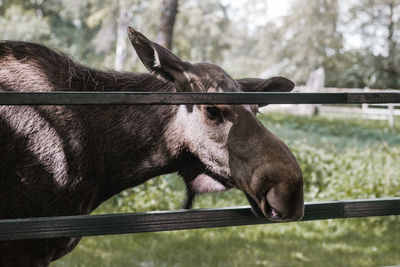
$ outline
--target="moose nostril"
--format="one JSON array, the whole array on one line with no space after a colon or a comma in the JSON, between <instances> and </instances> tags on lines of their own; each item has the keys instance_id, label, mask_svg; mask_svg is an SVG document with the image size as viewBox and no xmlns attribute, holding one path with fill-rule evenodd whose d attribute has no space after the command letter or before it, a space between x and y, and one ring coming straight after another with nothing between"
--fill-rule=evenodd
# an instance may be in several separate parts
<instances>
[{"instance_id":1,"label":"moose nostril","mask_svg":"<svg viewBox=\"0 0 400 267\"><path fill-rule=\"evenodd\" d=\"M268 197L264 197L266 198L261 201L261 208L264 215L264 216L273 221L278 221L282 219L283 217L282 213L277 208L272 206L270 202L268 201Z\"/></svg>"},{"instance_id":2,"label":"moose nostril","mask_svg":"<svg viewBox=\"0 0 400 267\"><path fill-rule=\"evenodd\" d=\"M274 217L280 217L279 214L275 209L271 208L271 216Z\"/></svg>"},{"instance_id":3,"label":"moose nostril","mask_svg":"<svg viewBox=\"0 0 400 267\"><path fill-rule=\"evenodd\" d=\"M267 215L268 215L269 218L275 220L281 219L282 217L279 212L275 209L271 207L270 210Z\"/></svg>"}]
</instances>

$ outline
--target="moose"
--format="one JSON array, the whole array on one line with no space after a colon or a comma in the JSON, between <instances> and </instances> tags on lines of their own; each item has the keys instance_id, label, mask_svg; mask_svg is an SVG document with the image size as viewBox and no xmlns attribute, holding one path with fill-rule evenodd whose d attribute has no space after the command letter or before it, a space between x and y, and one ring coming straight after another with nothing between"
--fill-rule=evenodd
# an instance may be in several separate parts
<instances>
[{"instance_id":1,"label":"moose","mask_svg":"<svg viewBox=\"0 0 400 267\"><path fill-rule=\"evenodd\" d=\"M196 195L208 192L216 192L234 188L241 190L247 198L255 214L273 221L301 220L304 210L302 171L296 159L286 145L263 126L256 116L258 105L54 105L24 106L0 106L0 219L55 216L88 214L103 202L121 191L141 184L153 177L167 173L178 172L185 183L188 192L183 208L191 208ZM233 79L219 66L209 63L192 64L182 60L170 51L151 41L133 28L128 27L128 36L138 56L150 74L98 70L75 63L70 57L39 44L14 41L0 41L0 91L44 92L61 91L140 91L163 92L283 92L292 90L295 84L282 76L265 79L251 78ZM81 238L56 238L36 240L24 240L0 242L0 266L44 266L70 252L78 243Z\"/></svg>"}]
</instances>

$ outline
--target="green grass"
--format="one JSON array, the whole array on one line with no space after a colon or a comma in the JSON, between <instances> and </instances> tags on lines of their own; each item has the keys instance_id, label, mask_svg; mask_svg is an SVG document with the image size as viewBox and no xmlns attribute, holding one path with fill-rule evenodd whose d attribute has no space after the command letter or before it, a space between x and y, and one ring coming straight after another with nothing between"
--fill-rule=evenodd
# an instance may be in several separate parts
<instances>
[{"instance_id":1,"label":"green grass","mask_svg":"<svg viewBox=\"0 0 400 267\"><path fill-rule=\"evenodd\" d=\"M72 253L56 262L51 266L379 266L400 264L400 216L293 223L194 230L84 238ZM264 124L274 133L286 142L296 155L304 172L306 201L384 197L389 196L400 196L400 128L388 129L385 122L360 120L329 119L317 117L311 118L278 114L268 114L260 117ZM184 185L176 175L165 175L152 180L145 184L122 193L102 205L94 213L125 212L178 209L184 196ZM233 190L228 192L201 196L195 204L195 208L219 207L241 205L248 205L242 193Z\"/></svg>"},{"instance_id":2,"label":"green grass","mask_svg":"<svg viewBox=\"0 0 400 267\"><path fill-rule=\"evenodd\" d=\"M73 253L58 262L53 266L371 266L394 265L400 263L400 255L398 245L400 238L400 231L380 232L371 231L366 228L356 229L350 224L372 223L365 219L349 219L346 224L344 220L317 222L290 223L279 225L253 226L155 233L103 237L85 238ZM385 218L389 220L394 218Z\"/></svg>"}]
</instances>

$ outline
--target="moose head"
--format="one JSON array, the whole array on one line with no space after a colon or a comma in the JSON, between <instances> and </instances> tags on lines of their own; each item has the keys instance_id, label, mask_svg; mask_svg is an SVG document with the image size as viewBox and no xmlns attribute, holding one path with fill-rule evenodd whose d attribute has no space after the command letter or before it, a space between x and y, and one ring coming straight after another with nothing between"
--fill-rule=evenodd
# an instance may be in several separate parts
<instances>
[{"instance_id":1,"label":"moose head","mask_svg":"<svg viewBox=\"0 0 400 267\"><path fill-rule=\"evenodd\" d=\"M244 192L256 214L274 221L299 220L304 214L303 183L302 172L296 159L286 145L263 126L256 116L258 105L182 105L177 108L176 114L165 133L169 149L192 155L193 161L179 169L179 173L183 176L187 187L188 197L185 204L185 208L190 208L196 194L220 191L231 188L236 188ZM276 77L264 80L252 78L234 80L221 68L213 64L207 63L192 64L182 60L170 51L151 41L142 34L129 26L128 33L130 40L140 59L151 74L160 79L174 84L177 92L287 92L293 89L294 83L284 77Z\"/></svg>"}]
</instances>

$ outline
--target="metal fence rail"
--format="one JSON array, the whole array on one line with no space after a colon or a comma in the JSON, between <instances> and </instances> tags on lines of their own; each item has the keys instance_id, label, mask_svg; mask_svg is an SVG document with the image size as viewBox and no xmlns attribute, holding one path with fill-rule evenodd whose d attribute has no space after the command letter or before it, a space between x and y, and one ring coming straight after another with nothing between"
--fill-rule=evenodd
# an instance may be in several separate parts
<instances>
[{"instance_id":1,"label":"metal fence rail","mask_svg":"<svg viewBox=\"0 0 400 267\"><path fill-rule=\"evenodd\" d=\"M273 223L267 219L255 217L249 207L234 207L236 208L188 210L119 214L67 216L57 217L15 219L0 219L0 241L9 240L88 236L190 229L233 226ZM400 93L395 92L389 93L246 93L170 93L148 92L0 92L0 105L89 105L96 104L119 105L165 105L188 104L257 104L261 105L274 104L351 104L374 103L400 103ZM385 199L337 201L331 202L309 203L305 204L305 215L302 221L342 218L349 218L375 216L400 215L400 198L389 198Z\"/></svg>"},{"instance_id":2,"label":"metal fence rail","mask_svg":"<svg viewBox=\"0 0 400 267\"><path fill-rule=\"evenodd\" d=\"M0 240L37 239L48 238L89 236L134 233L206 228L263 224L273 223L267 219L254 216L249 207L235 207L233 208L165 211L141 213L71 216L40 218L18 219L12 219L0 220ZM374 216L400 215L400 198L391 198L387 199L341 201L312 203L305 203L305 215L301 221L305 221L342 218L350 218Z\"/></svg>"},{"instance_id":3,"label":"metal fence rail","mask_svg":"<svg viewBox=\"0 0 400 267\"><path fill-rule=\"evenodd\" d=\"M250 93L236 92L214 93L183 93L139 92L0 92L0 105L77 105L108 104L152 105L181 104L257 104L261 105L274 104L350 104L373 103L400 103L400 93L296 93L276 93L254 92Z\"/></svg>"}]
</instances>

